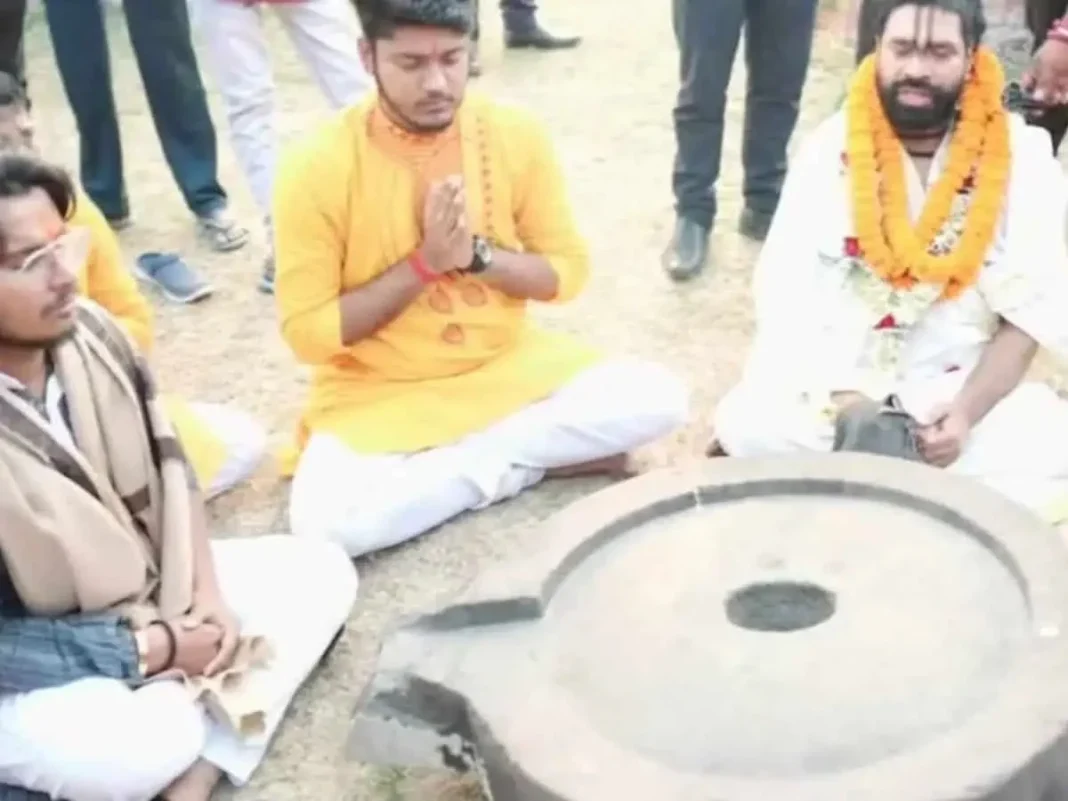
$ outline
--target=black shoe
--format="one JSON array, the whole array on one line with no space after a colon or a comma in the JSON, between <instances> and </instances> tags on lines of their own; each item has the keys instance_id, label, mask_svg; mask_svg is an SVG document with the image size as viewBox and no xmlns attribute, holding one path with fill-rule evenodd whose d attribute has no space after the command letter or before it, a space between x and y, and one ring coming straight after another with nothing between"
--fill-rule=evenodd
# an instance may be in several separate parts
<instances>
[{"instance_id":1,"label":"black shoe","mask_svg":"<svg viewBox=\"0 0 1068 801\"><path fill-rule=\"evenodd\" d=\"M707 264L709 229L685 218L678 218L672 239L662 257L662 266L672 280L680 282L691 279L700 273Z\"/></svg>"},{"instance_id":2,"label":"black shoe","mask_svg":"<svg viewBox=\"0 0 1068 801\"><path fill-rule=\"evenodd\" d=\"M755 241L763 242L766 238L773 218L773 214L758 211L749 207L745 207L739 220L739 231L745 236Z\"/></svg>"},{"instance_id":3,"label":"black shoe","mask_svg":"<svg viewBox=\"0 0 1068 801\"><path fill-rule=\"evenodd\" d=\"M529 48L543 50L569 49L577 46L582 40L579 36L563 37L555 36L544 29L539 25L535 25L527 29L520 31L510 31L505 34L506 47L515 49L522 48Z\"/></svg>"},{"instance_id":4,"label":"black shoe","mask_svg":"<svg viewBox=\"0 0 1068 801\"><path fill-rule=\"evenodd\" d=\"M265 261L258 287L261 292L265 294L273 295L275 290L275 260L273 255L269 255Z\"/></svg>"}]
</instances>

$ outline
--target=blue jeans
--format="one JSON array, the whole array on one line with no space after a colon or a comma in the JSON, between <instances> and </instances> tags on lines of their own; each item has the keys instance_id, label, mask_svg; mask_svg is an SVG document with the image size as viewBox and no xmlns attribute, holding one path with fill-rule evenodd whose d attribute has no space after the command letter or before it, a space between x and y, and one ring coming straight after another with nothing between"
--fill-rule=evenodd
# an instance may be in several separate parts
<instances>
[{"instance_id":1,"label":"blue jeans","mask_svg":"<svg viewBox=\"0 0 1068 801\"><path fill-rule=\"evenodd\" d=\"M774 213L787 169L787 146L797 122L800 98L809 63L818 0L673 0L673 23L680 54L681 86L674 112L677 149L673 177L677 215L710 228L716 213L715 183L719 176L727 89L737 46L744 27L748 79L743 140L744 192L746 205L759 212Z\"/></svg>"},{"instance_id":2,"label":"blue jeans","mask_svg":"<svg viewBox=\"0 0 1068 801\"><path fill-rule=\"evenodd\" d=\"M131 41L159 140L167 162L188 207L199 216L225 207L228 198L218 181L216 136L191 40L190 25L185 0L124 0L124 8ZM98 0L45 0L47 19L62 82L77 123L80 139L81 179L85 190L110 220L129 216L129 205L124 183L122 149L110 71L104 13Z\"/></svg>"}]
</instances>

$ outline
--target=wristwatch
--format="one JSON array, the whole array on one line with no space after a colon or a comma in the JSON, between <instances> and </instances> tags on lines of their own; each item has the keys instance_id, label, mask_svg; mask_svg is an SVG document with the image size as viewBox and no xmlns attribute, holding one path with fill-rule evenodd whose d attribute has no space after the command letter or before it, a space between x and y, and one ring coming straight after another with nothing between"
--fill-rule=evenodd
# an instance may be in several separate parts
<instances>
[{"instance_id":1,"label":"wristwatch","mask_svg":"<svg viewBox=\"0 0 1068 801\"><path fill-rule=\"evenodd\" d=\"M463 272L473 274L483 273L492 266L493 258L493 248L489 241L480 235L473 235L473 257L471 263Z\"/></svg>"}]
</instances>

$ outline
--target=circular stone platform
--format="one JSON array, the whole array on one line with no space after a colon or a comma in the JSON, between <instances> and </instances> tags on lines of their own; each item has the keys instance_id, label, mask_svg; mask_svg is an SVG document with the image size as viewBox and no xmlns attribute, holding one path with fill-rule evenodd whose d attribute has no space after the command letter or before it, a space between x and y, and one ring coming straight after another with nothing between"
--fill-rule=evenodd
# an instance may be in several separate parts
<instances>
[{"instance_id":1,"label":"circular stone platform","mask_svg":"<svg viewBox=\"0 0 1068 801\"><path fill-rule=\"evenodd\" d=\"M460 601L401 630L388 642L353 731L357 757L426 763L418 749L453 767L482 767L496 801L675 801L783 801L1004 799L1034 801L1068 798L1068 656L1064 620L1068 607L1068 553L1057 534L1018 507L973 483L924 466L869 455L837 455L768 460L715 460L692 470L650 474L592 495L547 522L544 550L490 572Z\"/></svg>"}]
</instances>

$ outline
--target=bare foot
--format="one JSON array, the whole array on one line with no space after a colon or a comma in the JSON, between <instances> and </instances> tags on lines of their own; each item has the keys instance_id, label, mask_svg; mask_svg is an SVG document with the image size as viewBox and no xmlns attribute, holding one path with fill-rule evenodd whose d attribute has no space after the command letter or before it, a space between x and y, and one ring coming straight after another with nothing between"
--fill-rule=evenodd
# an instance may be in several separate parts
<instances>
[{"instance_id":1,"label":"bare foot","mask_svg":"<svg viewBox=\"0 0 1068 801\"><path fill-rule=\"evenodd\" d=\"M184 773L162 792L161 797L165 801L209 801L214 790L221 778L221 771L214 765L200 758Z\"/></svg>"},{"instance_id":2,"label":"bare foot","mask_svg":"<svg viewBox=\"0 0 1068 801\"><path fill-rule=\"evenodd\" d=\"M564 478L597 475L607 475L615 479L625 479L637 475L639 471L632 466L629 461L629 454L625 453L601 459L547 470L546 476L550 478Z\"/></svg>"}]
</instances>

